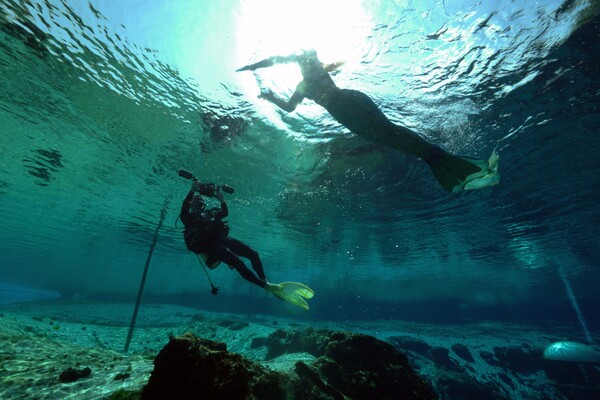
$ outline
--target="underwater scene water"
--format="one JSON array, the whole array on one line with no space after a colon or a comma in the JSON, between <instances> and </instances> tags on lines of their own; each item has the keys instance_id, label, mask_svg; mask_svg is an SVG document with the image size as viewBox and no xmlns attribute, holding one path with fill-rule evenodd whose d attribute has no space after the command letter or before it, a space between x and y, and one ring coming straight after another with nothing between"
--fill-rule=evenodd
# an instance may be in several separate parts
<instances>
[{"instance_id":1,"label":"underwater scene water","mask_svg":"<svg viewBox=\"0 0 600 400\"><path fill-rule=\"evenodd\" d=\"M184 334L189 319L211 325L209 339L228 342L228 349L251 352L238 329L222 321L243 320L269 338L285 326L362 332L383 339L409 354L409 361L440 398L599 399L600 377L598 359L564 361L555 376L537 364L546 345L566 340L596 352L600 327L600 283L598 227L600 223L600 4L597 0L533 1L316 1L224 0L220 1L0 0L0 299L5 342L18 346L17 336L71 341L101 319L92 341L80 345L122 351L144 269L148 268L139 311L140 325L162 339L145 347L134 334L132 348L144 365L128 380L146 383L153 364L141 351L159 351L171 333ZM315 48L324 63L344 62L331 76L339 87L366 92L393 123L402 126L453 153L487 159L495 149L500 156L498 186L450 194L437 183L426 162L351 133L320 106L306 98L291 114L258 97L264 87L288 99L303 77L295 63L246 73L235 69L271 56L289 54ZM203 182L231 185L236 192L226 194L231 234L259 251L268 280L304 282L316 292L307 311L283 303L223 265L207 273L219 292L216 297L197 258L186 248L178 215L191 182L177 175L179 169L189 170ZM1 398L105 398L129 381L93 382L80 392L76 383L52 393L11 378L15 353L5 349L0 363ZM475 376L470 384L442 384L436 371L454 369L454 374ZM340 391L296 398L367 398ZM473 365L458 353L464 346L477 355ZM502 354L495 339L514 342ZM58 330L51 318L67 318ZM506 368L493 374L482 368ZM468 342L485 337L488 344Z\"/></svg>"}]
</instances>

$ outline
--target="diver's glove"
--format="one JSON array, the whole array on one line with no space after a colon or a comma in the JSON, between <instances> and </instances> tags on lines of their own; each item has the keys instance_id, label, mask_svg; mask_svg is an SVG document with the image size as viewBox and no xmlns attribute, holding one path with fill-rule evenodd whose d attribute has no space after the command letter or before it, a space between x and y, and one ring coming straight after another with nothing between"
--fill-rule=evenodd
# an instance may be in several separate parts
<instances>
[{"instance_id":1,"label":"diver's glove","mask_svg":"<svg viewBox=\"0 0 600 400\"><path fill-rule=\"evenodd\" d=\"M260 94L258 97L258 98L270 101L273 101L275 98L275 96L271 89L265 88L261 88L260 90Z\"/></svg>"},{"instance_id":2,"label":"diver's glove","mask_svg":"<svg viewBox=\"0 0 600 400\"><path fill-rule=\"evenodd\" d=\"M255 71L256 69L268 67L275 65L275 63L273 58L268 58L253 64L247 65L236 70L236 72L247 71Z\"/></svg>"}]
</instances>

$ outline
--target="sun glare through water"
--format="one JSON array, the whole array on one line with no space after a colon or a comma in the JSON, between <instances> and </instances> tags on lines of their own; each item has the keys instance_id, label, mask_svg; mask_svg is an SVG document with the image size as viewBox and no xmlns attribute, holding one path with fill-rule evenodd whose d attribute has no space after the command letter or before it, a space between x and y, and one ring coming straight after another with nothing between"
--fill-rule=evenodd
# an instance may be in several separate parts
<instances>
[{"instance_id":1,"label":"sun glare through water","mask_svg":"<svg viewBox=\"0 0 600 400\"><path fill-rule=\"evenodd\" d=\"M368 36L372 29L370 17L360 1L346 0L342 1L328 0L283 1L278 0L243 0L240 4L238 15L236 38L236 58L241 66L261 60L274 55L290 55L302 49L316 49L321 60L326 63L341 61L348 63L359 62L365 51ZM276 86L285 90L292 91L302 78L296 65L274 67L269 73L269 80ZM260 91L252 74L240 74L240 83L249 98L255 98Z\"/></svg>"}]
</instances>

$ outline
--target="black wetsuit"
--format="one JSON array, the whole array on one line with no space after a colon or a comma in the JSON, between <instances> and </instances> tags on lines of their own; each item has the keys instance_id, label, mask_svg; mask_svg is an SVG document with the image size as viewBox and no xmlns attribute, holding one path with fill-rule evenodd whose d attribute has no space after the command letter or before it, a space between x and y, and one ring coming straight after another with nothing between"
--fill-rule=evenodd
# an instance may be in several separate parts
<instances>
[{"instance_id":1,"label":"black wetsuit","mask_svg":"<svg viewBox=\"0 0 600 400\"><path fill-rule=\"evenodd\" d=\"M338 88L324 65L317 59L315 51L309 51L302 54L282 57L272 57L239 69L237 71L252 71L282 63L296 62L300 67L303 78L288 101L277 96L270 91L261 91L260 97L272 102L285 111L291 112L306 98L314 101L328 111L334 119L352 132L364 138L401 151L424 160L431 168L434 175L443 188L451 192L465 190L470 181L478 179L477 173L492 175L497 174L490 169L488 161L462 156L456 156L429 142L412 131L389 120L370 97L360 91Z\"/></svg>"},{"instance_id":2,"label":"black wetsuit","mask_svg":"<svg viewBox=\"0 0 600 400\"><path fill-rule=\"evenodd\" d=\"M429 156L434 147L422 138L406 128L395 124L388 119L370 97L360 91L348 89L342 89L336 86L328 72L317 58L298 57L297 61L300 67L304 79L298 86L296 90L298 94L315 102L326 109L338 122L354 133L362 137L399 150L417 157L425 159Z\"/></svg>"},{"instance_id":3,"label":"black wetsuit","mask_svg":"<svg viewBox=\"0 0 600 400\"><path fill-rule=\"evenodd\" d=\"M261 287L265 287L266 279L261 261L258 253L249 246L239 240L229 237L229 228L223 220L228 216L228 208L225 202L221 202L221 208L206 210L199 212L191 212L190 207L194 193L190 192L184 199L181 209L180 218L185 227L184 236L187 248L197 254L204 253L208 255L207 264L211 264L217 261L224 262L232 268L237 270L243 278ZM246 267L240 256L249 259L256 275Z\"/></svg>"}]
</instances>

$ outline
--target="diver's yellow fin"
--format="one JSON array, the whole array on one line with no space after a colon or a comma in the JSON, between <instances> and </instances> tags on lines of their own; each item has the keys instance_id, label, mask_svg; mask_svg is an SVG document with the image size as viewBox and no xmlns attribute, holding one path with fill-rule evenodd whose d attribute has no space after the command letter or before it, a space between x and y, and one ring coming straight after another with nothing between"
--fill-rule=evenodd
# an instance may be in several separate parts
<instances>
[{"instance_id":1,"label":"diver's yellow fin","mask_svg":"<svg viewBox=\"0 0 600 400\"><path fill-rule=\"evenodd\" d=\"M304 284L296 282L281 282L283 283L275 284L267 283L264 289L275 296L282 300L307 310L310 309L305 299L311 299L314 295L314 291Z\"/></svg>"}]
</instances>

